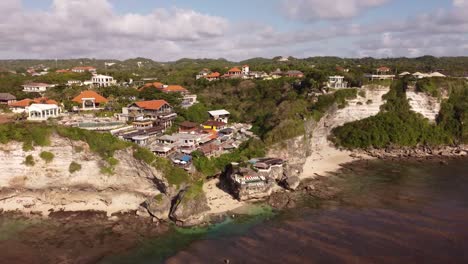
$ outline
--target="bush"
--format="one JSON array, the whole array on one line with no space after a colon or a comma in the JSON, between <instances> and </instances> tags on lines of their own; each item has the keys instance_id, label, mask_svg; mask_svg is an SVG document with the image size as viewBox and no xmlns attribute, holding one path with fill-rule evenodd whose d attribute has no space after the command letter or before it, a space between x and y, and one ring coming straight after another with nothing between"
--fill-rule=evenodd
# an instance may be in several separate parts
<instances>
[{"instance_id":1,"label":"bush","mask_svg":"<svg viewBox=\"0 0 468 264\"><path fill-rule=\"evenodd\" d=\"M156 157L150 150L137 146L134 147L133 156L135 159L143 161L148 164L152 164L156 158Z\"/></svg>"},{"instance_id":2,"label":"bush","mask_svg":"<svg viewBox=\"0 0 468 264\"><path fill-rule=\"evenodd\" d=\"M24 164L31 167L35 165L35 161L32 155L27 155L29 156L26 156Z\"/></svg>"},{"instance_id":3,"label":"bush","mask_svg":"<svg viewBox=\"0 0 468 264\"><path fill-rule=\"evenodd\" d=\"M69 166L69 172L73 174L74 173L81 170L82 166L78 163L74 162L71 162Z\"/></svg>"},{"instance_id":4,"label":"bush","mask_svg":"<svg viewBox=\"0 0 468 264\"><path fill-rule=\"evenodd\" d=\"M49 163L53 161L54 157L55 157L53 153L45 151L41 152L39 156L47 163Z\"/></svg>"},{"instance_id":5,"label":"bush","mask_svg":"<svg viewBox=\"0 0 468 264\"><path fill-rule=\"evenodd\" d=\"M114 169L112 167L104 166L102 168L101 166L100 173L102 174L109 175L113 175L114 173Z\"/></svg>"},{"instance_id":6,"label":"bush","mask_svg":"<svg viewBox=\"0 0 468 264\"><path fill-rule=\"evenodd\" d=\"M110 158L106 158L108 159L106 160L108 164L112 167L114 167L118 165L119 164L119 160L117 160L117 159L113 157L108 157Z\"/></svg>"}]
</instances>

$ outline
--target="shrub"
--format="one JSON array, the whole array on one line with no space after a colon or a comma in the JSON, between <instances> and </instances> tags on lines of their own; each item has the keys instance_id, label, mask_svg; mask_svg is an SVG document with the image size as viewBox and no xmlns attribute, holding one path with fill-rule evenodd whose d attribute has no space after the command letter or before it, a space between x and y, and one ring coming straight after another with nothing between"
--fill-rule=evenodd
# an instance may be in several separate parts
<instances>
[{"instance_id":1,"label":"shrub","mask_svg":"<svg viewBox=\"0 0 468 264\"><path fill-rule=\"evenodd\" d=\"M31 167L35 165L35 161L32 155L27 155L29 156L26 156L24 164L28 166L32 166Z\"/></svg>"},{"instance_id":2,"label":"shrub","mask_svg":"<svg viewBox=\"0 0 468 264\"><path fill-rule=\"evenodd\" d=\"M114 169L112 167L104 166L102 168L101 166L100 173L102 174L109 175L113 175L114 173Z\"/></svg>"},{"instance_id":3,"label":"shrub","mask_svg":"<svg viewBox=\"0 0 468 264\"><path fill-rule=\"evenodd\" d=\"M148 164L152 164L156 158L154 154L149 150L141 147L136 146L134 149L133 154L133 156L135 159L143 161Z\"/></svg>"},{"instance_id":4,"label":"shrub","mask_svg":"<svg viewBox=\"0 0 468 264\"><path fill-rule=\"evenodd\" d=\"M76 146L73 148L76 153L81 153L84 149L84 148L80 146Z\"/></svg>"},{"instance_id":5,"label":"shrub","mask_svg":"<svg viewBox=\"0 0 468 264\"><path fill-rule=\"evenodd\" d=\"M106 160L108 164L112 167L115 167L117 164L118 166L119 160L117 160L117 159L113 157L108 157L110 158L106 158L108 159Z\"/></svg>"},{"instance_id":6,"label":"shrub","mask_svg":"<svg viewBox=\"0 0 468 264\"><path fill-rule=\"evenodd\" d=\"M70 163L69 168L69 172L73 174L73 173L81 170L82 166L80 164L73 161L73 162Z\"/></svg>"},{"instance_id":7,"label":"shrub","mask_svg":"<svg viewBox=\"0 0 468 264\"><path fill-rule=\"evenodd\" d=\"M49 163L53 161L54 157L55 157L53 153L45 151L41 152L39 156L47 163Z\"/></svg>"}]
</instances>

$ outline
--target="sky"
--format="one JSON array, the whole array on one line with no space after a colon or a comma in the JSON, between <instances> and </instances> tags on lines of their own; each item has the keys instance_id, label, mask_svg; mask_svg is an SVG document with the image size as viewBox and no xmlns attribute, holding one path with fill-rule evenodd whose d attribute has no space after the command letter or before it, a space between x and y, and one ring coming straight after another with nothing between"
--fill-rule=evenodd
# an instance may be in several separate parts
<instances>
[{"instance_id":1,"label":"sky","mask_svg":"<svg viewBox=\"0 0 468 264\"><path fill-rule=\"evenodd\" d=\"M237 61L255 57L293 56L300 58L315 56L366 57L416 57L425 55L442 56L468 56L468 0L238 0L234 1L208 0L0 0L0 59L59 59L76 58L121 59L144 57L160 61L170 61L182 58L224 58Z\"/></svg>"}]
</instances>

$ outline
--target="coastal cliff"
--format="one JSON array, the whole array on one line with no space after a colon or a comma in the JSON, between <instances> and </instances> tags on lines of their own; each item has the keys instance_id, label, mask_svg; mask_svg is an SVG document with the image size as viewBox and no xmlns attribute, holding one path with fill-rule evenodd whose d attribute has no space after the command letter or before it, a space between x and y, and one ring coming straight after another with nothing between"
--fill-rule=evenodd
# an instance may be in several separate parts
<instances>
[{"instance_id":1,"label":"coastal cliff","mask_svg":"<svg viewBox=\"0 0 468 264\"><path fill-rule=\"evenodd\" d=\"M19 211L29 213L40 213L45 216L54 211L105 211L108 215L119 212L126 212L138 209L144 201L161 193L158 187L167 185L162 173L151 166L133 157L130 149L119 150L115 152L112 166L104 159L90 150L89 145L82 141L74 141L55 135L50 135L50 146L36 146L31 150L24 150L22 143L13 141L0 146L0 170L2 171L0 179L0 208L5 211ZM52 154L53 159L44 159L44 153Z\"/></svg>"}]
</instances>

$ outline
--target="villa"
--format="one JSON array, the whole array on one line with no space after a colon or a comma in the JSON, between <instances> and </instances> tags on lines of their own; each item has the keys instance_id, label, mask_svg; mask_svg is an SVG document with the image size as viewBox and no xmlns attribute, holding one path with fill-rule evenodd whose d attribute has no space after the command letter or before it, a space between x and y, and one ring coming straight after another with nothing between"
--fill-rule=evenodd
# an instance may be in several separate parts
<instances>
[{"instance_id":1,"label":"villa","mask_svg":"<svg viewBox=\"0 0 468 264\"><path fill-rule=\"evenodd\" d=\"M28 120L35 121L42 121L46 120L50 118L56 118L60 116L61 110L57 105L53 104L32 104L26 108L26 110L28 114Z\"/></svg>"},{"instance_id":2,"label":"villa","mask_svg":"<svg viewBox=\"0 0 468 264\"><path fill-rule=\"evenodd\" d=\"M38 83L28 83L23 85L22 84L23 90L23 92L35 92L42 93L46 92L49 88L52 88L56 86L54 84Z\"/></svg>"},{"instance_id":3,"label":"villa","mask_svg":"<svg viewBox=\"0 0 468 264\"><path fill-rule=\"evenodd\" d=\"M82 105L81 111L82 110L97 110L102 109L102 105L108 102L106 98L95 92L90 90L88 90L80 93L79 95L72 99L72 101Z\"/></svg>"},{"instance_id":4,"label":"villa","mask_svg":"<svg viewBox=\"0 0 468 264\"><path fill-rule=\"evenodd\" d=\"M29 98L14 102L9 104L9 108L15 113L22 113L27 112L27 108L32 104L41 104L58 105L58 103L54 100L53 100L43 97L40 98L30 99Z\"/></svg>"},{"instance_id":5,"label":"villa","mask_svg":"<svg viewBox=\"0 0 468 264\"><path fill-rule=\"evenodd\" d=\"M0 104L4 104L9 105L16 102L16 97L13 95L9 93L0 93Z\"/></svg>"},{"instance_id":6,"label":"villa","mask_svg":"<svg viewBox=\"0 0 468 264\"><path fill-rule=\"evenodd\" d=\"M94 86L101 87L105 87L112 86L117 84L116 80L114 80L114 78L110 76L102 75L94 75L91 80Z\"/></svg>"},{"instance_id":7,"label":"villa","mask_svg":"<svg viewBox=\"0 0 468 264\"><path fill-rule=\"evenodd\" d=\"M75 73L83 73L87 72L96 73L97 69L95 67L87 66L79 66L81 67L76 67L72 68L72 70L71 71Z\"/></svg>"},{"instance_id":8,"label":"villa","mask_svg":"<svg viewBox=\"0 0 468 264\"><path fill-rule=\"evenodd\" d=\"M329 81L327 82L327 86L328 88L337 89L342 89L347 88L348 83L345 81L344 80L344 76L329 76Z\"/></svg>"}]
</instances>

